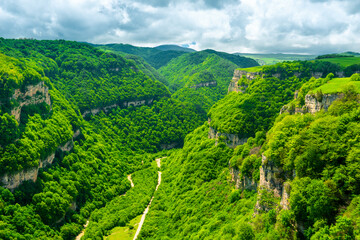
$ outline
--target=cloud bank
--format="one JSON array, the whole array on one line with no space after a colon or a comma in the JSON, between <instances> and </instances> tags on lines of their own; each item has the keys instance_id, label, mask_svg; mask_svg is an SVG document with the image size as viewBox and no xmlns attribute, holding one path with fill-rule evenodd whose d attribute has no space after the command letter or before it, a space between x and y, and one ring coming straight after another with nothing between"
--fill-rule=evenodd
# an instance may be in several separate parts
<instances>
[{"instance_id":1,"label":"cloud bank","mask_svg":"<svg viewBox=\"0 0 360 240\"><path fill-rule=\"evenodd\" d=\"M360 51L360 2L349 0L245 0L230 0L226 1L208 0L183 1L167 0L73 0L16 0L12 1L0 0L0 37L11 38L62 39L98 43L127 43L140 46L156 46L162 44L175 44L192 47L198 50L210 48L230 52L303 53L316 54L349 51Z\"/></svg>"}]
</instances>

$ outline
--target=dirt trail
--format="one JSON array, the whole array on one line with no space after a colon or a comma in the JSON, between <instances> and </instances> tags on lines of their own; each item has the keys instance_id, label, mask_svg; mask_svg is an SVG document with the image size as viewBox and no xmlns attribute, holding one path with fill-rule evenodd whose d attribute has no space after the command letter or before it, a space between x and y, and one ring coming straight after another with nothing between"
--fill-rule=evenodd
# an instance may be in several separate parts
<instances>
[{"instance_id":1,"label":"dirt trail","mask_svg":"<svg viewBox=\"0 0 360 240\"><path fill-rule=\"evenodd\" d=\"M130 182L131 183L131 187L134 187L134 184L131 178L131 174L127 176L127 178Z\"/></svg>"},{"instance_id":2,"label":"dirt trail","mask_svg":"<svg viewBox=\"0 0 360 240\"><path fill-rule=\"evenodd\" d=\"M80 240L82 236L83 238L85 231L85 230L89 223L88 219L85 225L84 224L84 229L82 231L76 238L76 240ZM134 184L131 178L131 174L127 176L127 179L130 181L131 187L134 187Z\"/></svg>"},{"instance_id":3,"label":"dirt trail","mask_svg":"<svg viewBox=\"0 0 360 240\"><path fill-rule=\"evenodd\" d=\"M76 240L80 240L82 236L83 236L85 232L85 228L88 226L89 222L88 219L85 225L84 224L84 229L82 231L76 238Z\"/></svg>"},{"instance_id":4,"label":"dirt trail","mask_svg":"<svg viewBox=\"0 0 360 240\"><path fill-rule=\"evenodd\" d=\"M153 195L147 207L143 213L143 214L139 223L137 230L133 239L134 240L136 240L141 230L143 224L145 220L146 215L148 212L154 197ZM162 174L159 170L158 173L158 183L155 190L156 192L158 188L161 183L161 174ZM158 158L157 160L156 158L157 167L160 168L161 166L161 160L162 158ZM166 157L162 157L164 158Z\"/></svg>"}]
</instances>

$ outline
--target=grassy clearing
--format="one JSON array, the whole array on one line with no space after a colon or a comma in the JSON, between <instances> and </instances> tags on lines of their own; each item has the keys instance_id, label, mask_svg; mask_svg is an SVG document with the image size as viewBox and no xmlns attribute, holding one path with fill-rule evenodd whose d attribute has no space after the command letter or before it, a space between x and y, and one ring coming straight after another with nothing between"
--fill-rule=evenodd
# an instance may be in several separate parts
<instances>
[{"instance_id":1,"label":"grassy clearing","mask_svg":"<svg viewBox=\"0 0 360 240\"><path fill-rule=\"evenodd\" d=\"M344 67L346 67L355 64L360 64L360 57L342 57L338 58L331 58L319 59L315 61L325 61L333 63L336 63Z\"/></svg>"},{"instance_id":2,"label":"grassy clearing","mask_svg":"<svg viewBox=\"0 0 360 240\"><path fill-rule=\"evenodd\" d=\"M108 236L104 237L104 240L132 240L134 236L136 231L142 215L139 215L130 221L130 222L127 226L123 227L117 227L111 230L111 234Z\"/></svg>"},{"instance_id":3,"label":"grassy clearing","mask_svg":"<svg viewBox=\"0 0 360 240\"><path fill-rule=\"evenodd\" d=\"M326 84L323 85L311 91L315 93L321 90L324 94L326 94L342 92L344 88L345 87L349 85L353 85L355 89L356 92L360 93L360 82L358 81L351 81L351 79L349 78L334 78Z\"/></svg>"},{"instance_id":4,"label":"grassy clearing","mask_svg":"<svg viewBox=\"0 0 360 240\"><path fill-rule=\"evenodd\" d=\"M262 70L262 66L257 66L255 67L243 68L239 68L236 70L241 70L249 72L258 72Z\"/></svg>"}]
</instances>

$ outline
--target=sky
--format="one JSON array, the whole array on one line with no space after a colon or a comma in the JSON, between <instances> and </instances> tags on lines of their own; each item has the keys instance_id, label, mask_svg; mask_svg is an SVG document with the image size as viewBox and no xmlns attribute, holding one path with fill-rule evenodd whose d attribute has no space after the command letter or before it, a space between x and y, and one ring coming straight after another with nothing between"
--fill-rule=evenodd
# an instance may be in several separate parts
<instances>
[{"instance_id":1,"label":"sky","mask_svg":"<svg viewBox=\"0 0 360 240\"><path fill-rule=\"evenodd\" d=\"M247 53L286 53L319 54L349 51L360 52L360 1L356 0L207 0L66 0L0 0L0 37L9 38L59 39L82 41L99 44L116 43L124 43L140 46L152 47L164 44L176 44L192 48L197 50L210 49L232 53L238 52Z\"/></svg>"}]
</instances>

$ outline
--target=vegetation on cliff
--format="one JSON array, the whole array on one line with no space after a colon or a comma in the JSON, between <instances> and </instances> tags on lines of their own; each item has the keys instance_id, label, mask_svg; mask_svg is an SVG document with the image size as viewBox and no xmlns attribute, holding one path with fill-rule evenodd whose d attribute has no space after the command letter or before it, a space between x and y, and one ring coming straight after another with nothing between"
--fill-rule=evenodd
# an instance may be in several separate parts
<instances>
[{"instance_id":1,"label":"vegetation on cliff","mask_svg":"<svg viewBox=\"0 0 360 240\"><path fill-rule=\"evenodd\" d=\"M233 92L224 97L233 72L244 59L208 50L200 52L182 54L157 71L141 59L129 55L125 57L98 49L88 44L64 41L8 40L0 39L0 87L1 99L0 122L0 176L36 169L35 181L24 182L13 191L0 187L0 239L75 239L88 218L90 223L84 237L88 239L101 239L117 226L130 226L129 222L143 211L154 191L157 175L154 166L154 157L169 155L162 163L163 182L157 191L139 239L355 239L360 236L359 215L360 176L359 171L360 106L357 65L347 67L324 61L283 63L261 67L262 75L252 80L240 79L241 84L246 86L243 93ZM302 107L308 94L320 103L324 94L335 94L338 98L329 108L310 114L279 113L284 104L294 107ZM246 143L235 148L228 148L222 137L216 140L208 138L210 127L225 133L232 133L247 139ZM114 104L120 105L93 115L89 113L84 120L80 113L94 108L102 108ZM45 90L26 97L27 88L43 82ZM153 100L141 106L123 106L123 100ZM45 101L31 102L31 97L49 93L51 105ZM38 169L39 161L54 155L53 165ZM131 188L126 176L131 173L136 187ZM176 145L184 148L165 152L158 152ZM14 110L21 107L20 118L16 120ZM60 150L65 143L71 143L68 150ZM210 125L204 120L209 108ZM348 78L336 78L342 70ZM296 98L292 102L295 90L299 90Z\"/></svg>"}]
</instances>

